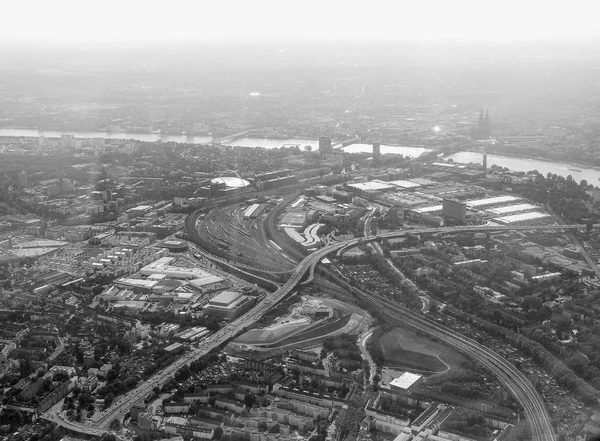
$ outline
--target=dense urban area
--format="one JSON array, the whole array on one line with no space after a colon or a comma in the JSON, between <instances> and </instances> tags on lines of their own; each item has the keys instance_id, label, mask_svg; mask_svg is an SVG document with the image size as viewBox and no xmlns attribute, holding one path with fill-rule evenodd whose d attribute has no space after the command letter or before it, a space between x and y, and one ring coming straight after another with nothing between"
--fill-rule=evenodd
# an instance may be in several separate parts
<instances>
[{"instance_id":1,"label":"dense urban area","mask_svg":"<svg viewBox=\"0 0 600 441\"><path fill-rule=\"evenodd\" d=\"M250 75L243 81L228 64L217 79L213 70L192 64L187 75L165 69L165 60L135 68L125 57L101 68L93 60L80 63L48 60L35 70L9 55L0 67L0 436L9 441L136 441L210 439L226 441L586 441L600 434L600 181L596 104L592 98L582 103L581 84L593 79L585 72L557 95L548 93L566 72L557 69L536 83L533 75L546 67L544 59L520 77L502 77L490 63L475 76L461 63L440 68L423 59L376 74L358 55L356 67L333 67L344 54L322 52L316 68L295 71L279 51L264 53L247 55ZM275 61L274 71L261 71L251 56ZM543 97L546 112L537 114L533 99ZM482 84L479 76L493 79L493 84Z\"/></svg>"}]
</instances>

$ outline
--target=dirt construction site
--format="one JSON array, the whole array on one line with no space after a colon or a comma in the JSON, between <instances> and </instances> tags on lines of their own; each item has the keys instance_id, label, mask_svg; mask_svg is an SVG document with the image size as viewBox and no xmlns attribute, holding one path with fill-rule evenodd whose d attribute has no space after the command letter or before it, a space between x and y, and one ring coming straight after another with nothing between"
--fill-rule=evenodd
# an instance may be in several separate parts
<instances>
[{"instance_id":1,"label":"dirt construction site","mask_svg":"<svg viewBox=\"0 0 600 441\"><path fill-rule=\"evenodd\" d=\"M282 312L269 323L248 331L240 336L228 345L226 350L233 354L250 356L254 358L265 359L282 353L283 351L317 345L326 337L342 334L358 334L366 329L371 319L363 312L353 307L336 300L303 296L293 303L288 305Z\"/></svg>"}]
</instances>

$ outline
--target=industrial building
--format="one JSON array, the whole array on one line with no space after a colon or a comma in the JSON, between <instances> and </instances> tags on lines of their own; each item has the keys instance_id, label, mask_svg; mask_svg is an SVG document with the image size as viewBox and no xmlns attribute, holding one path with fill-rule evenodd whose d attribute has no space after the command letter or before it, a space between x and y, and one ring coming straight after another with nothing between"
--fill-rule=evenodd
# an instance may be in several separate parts
<instances>
[{"instance_id":1,"label":"industrial building","mask_svg":"<svg viewBox=\"0 0 600 441\"><path fill-rule=\"evenodd\" d=\"M551 217L551 215L547 213L536 211L531 212L516 214L495 218L493 220L501 224L510 224L522 222L527 222Z\"/></svg>"},{"instance_id":2,"label":"industrial building","mask_svg":"<svg viewBox=\"0 0 600 441\"><path fill-rule=\"evenodd\" d=\"M281 170L270 172L255 175L254 178L256 182L273 180L278 178L290 176L293 172L292 170L288 169L285 169Z\"/></svg>"},{"instance_id":3,"label":"industrial building","mask_svg":"<svg viewBox=\"0 0 600 441\"><path fill-rule=\"evenodd\" d=\"M377 163L379 162L381 154L381 147L380 143L373 143L373 161Z\"/></svg>"},{"instance_id":4,"label":"industrial building","mask_svg":"<svg viewBox=\"0 0 600 441\"><path fill-rule=\"evenodd\" d=\"M244 219L256 219L263 212L267 205L263 203L261 204L256 203L258 204L253 204L251 205L244 211L243 216Z\"/></svg>"},{"instance_id":5,"label":"industrial building","mask_svg":"<svg viewBox=\"0 0 600 441\"><path fill-rule=\"evenodd\" d=\"M294 175L290 176L286 176L269 180L263 180L258 183L258 187L260 191L281 187L292 185L297 183L298 181L297 177Z\"/></svg>"},{"instance_id":6,"label":"industrial building","mask_svg":"<svg viewBox=\"0 0 600 441\"><path fill-rule=\"evenodd\" d=\"M189 268L181 266L171 265L175 259L174 257L162 257L141 269L139 273L149 276L155 274L163 274L169 277L177 279L210 279L212 283L220 282L224 279L197 268Z\"/></svg>"},{"instance_id":7,"label":"industrial building","mask_svg":"<svg viewBox=\"0 0 600 441\"><path fill-rule=\"evenodd\" d=\"M333 151L332 147L331 138L327 137L322 137L320 138L319 139L319 153L322 155L331 154Z\"/></svg>"},{"instance_id":8,"label":"industrial building","mask_svg":"<svg viewBox=\"0 0 600 441\"><path fill-rule=\"evenodd\" d=\"M439 205L420 207L412 210L418 213L441 213L443 210L443 205L437 204Z\"/></svg>"},{"instance_id":9,"label":"industrial building","mask_svg":"<svg viewBox=\"0 0 600 441\"><path fill-rule=\"evenodd\" d=\"M404 372L400 377L396 378L390 382L391 389L398 389L407 390L419 381L422 377L422 375L412 373L408 372Z\"/></svg>"},{"instance_id":10,"label":"industrial building","mask_svg":"<svg viewBox=\"0 0 600 441\"><path fill-rule=\"evenodd\" d=\"M416 178L421 177L422 175L422 164L419 162L414 162L410 164L410 171L411 177Z\"/></svg>"},{"instance_id":11,"label":"industrial building","mask_svg":"<svg viewBox=\"0 0 600 441\"><path fill-rule=\"evenodd\" d=\"M251 308L256 299L250 296L246 296L239 292L231 291L224 291L212 298L204 308L205 313L228 319L234 319Z\"/></svg>"},{"instance_id":12,"label":"industrial building","mask_svg":"<svg viewBox=\"0 0 600 441\"><path fill-rule=\"evenodd\" d=\"M497 215L503 215L511 213L515 213L525 211L537 209L539 208L537 206L529 203L522 203L520 204L511 205L507 206L503 206L489 209L488 211Z\"/></svg>"},{"instance_id":13,"label":"industrial building","mask_svg":"<svg viewBox=\"0 0 600 441\"><path fill-rule=\"evenodd\" d=\"M381 192L393 190L395 189L395 186L390 183L379 180L371 180L373 181L353 183L347 184L347 187L357 193L362 194L370 192Z\"/></svg>"},{"instance_id":14,"label":"industrial building","mask_svg":"<svg viewBox=\"0 0 600 441\"><path fill-rule=\"evenodd\" d=\"M403 189L414 188L420 187L421 185L420 183L416 182L414 181L416 180L393 180L395 181L390 181L389 183L395 186L399 187Z\"/></svg>"},{"instance_id":15,"label":"industrial building","mask_svg":"<svg viewBox=\"0 0 600 441\"><path fill-rule=\"evenodd\" d=\"M480 199L467 201L467 205L470 207L476 208L480 207L493 205L505 203L521 200L521 198L516 196L508 195L500 196Z\"/></svg>"},{"instance_id":16,"label":"industrial building","mask_svg":"<svg viewBox=\"0 0 600 441\"><path fill-rule=\"evenodd\" d=\"M462 222L466 221L466 203L456 200L457 199L443 198L443 209L442 213L445 218L447 218Z\"/></svg>"}]
</instances>

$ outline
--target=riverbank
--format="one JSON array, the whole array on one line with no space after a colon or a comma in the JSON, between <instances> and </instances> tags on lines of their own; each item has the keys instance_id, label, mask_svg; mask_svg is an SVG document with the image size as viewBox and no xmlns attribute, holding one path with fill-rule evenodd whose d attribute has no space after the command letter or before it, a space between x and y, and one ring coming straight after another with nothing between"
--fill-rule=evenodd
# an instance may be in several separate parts
<instances>
[{"instance_id":1,"label":"riverbank","mask_svg":"<svg viewBox=\"0 0 600 441\"><path fill-rule=\"evenodd\" d=\"M571 162L570 163L553 161L545 158L526 157L514 155L501 155L490 152L487 156L487 167L495 166L504 167L514 172L526 172L536 170L540 173L545 176L549 173L567 178L569 175L577 182L584 180L589 184L596 186L600 179L600 168L592 166L585 166ZM443 158L447 160L451 159L458 164L466 164L470 163L479 164L483 164L483 153L471 151L462 151Z\"/></svg>"},{"instance_id":2,"label":"riverbank","mask_svg":"<svg viewBox=\"0 0 600 441\"><path fill-rule=\"evenodd\" d=\"M556 159L528 156L528 155L505 153L498 153L492 152L488 155L505 156L524 159L537 160L553 163L561 163L569 166L578 167L582 167L587 169L591 169L596 171L600 171L600 166L596 166L588 164L577 163L569 162L562 162Z\"/></svg>"}]
</instances>

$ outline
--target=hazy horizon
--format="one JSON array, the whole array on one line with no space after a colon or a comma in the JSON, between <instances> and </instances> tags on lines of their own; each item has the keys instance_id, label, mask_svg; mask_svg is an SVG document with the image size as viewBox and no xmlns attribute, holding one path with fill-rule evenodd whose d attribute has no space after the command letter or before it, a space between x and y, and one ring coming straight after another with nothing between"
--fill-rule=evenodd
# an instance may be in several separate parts
<instances>
[{"instance_id":1,"label":"hazy horizon","mask_svg":"<svg viewBox=\"0 0 600 441\"><path fill-rule=\"evenodd\" d=\"M600 30L596 24L594 3L587 1L571 1L566 8L564 1L506 1L499 5L474 0L406 2L372 1L367 4L363 2L334 0L326 1L307 0L297 4L268 0L249 2L234 0L210 3L185 0L173 0L168 3L153 1L123 1L106 0L98 7L90 7L90 3L65 0L50 2L31 0L6 5L6 16L11 18L0 28L0 41L11 42L65 43L109 45L167 42L229 41L243 39L276 39L304 41L424 41L487 42L580 41L600 38Z\"/></svg>"}]
</instances>

